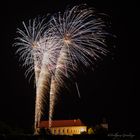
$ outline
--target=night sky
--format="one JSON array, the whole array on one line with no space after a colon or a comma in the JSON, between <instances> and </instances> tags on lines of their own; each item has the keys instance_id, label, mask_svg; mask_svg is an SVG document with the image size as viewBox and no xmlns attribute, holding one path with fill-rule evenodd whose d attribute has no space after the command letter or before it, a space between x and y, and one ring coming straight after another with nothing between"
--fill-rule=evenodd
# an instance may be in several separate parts
<instances>
[{"instance_id":1,"label":"night sky","mask_svg":"<svg viewBox=\"0 0 140 140\"><path fill-rule=\"evenodd\" d=\"M44 1L37 1L39 2L19 1L14 3L6 1L1 6L3 10L1 9L0 33L1 37L0 48L1 46L0 60L1 80L0 103L0 121L10 125L14 127L18 127L24 129L33 127L34 117L35 88L32 78L31 82L25 78L24 74L25 70L19 61L19 57L15 55L15 50L12 45L16 36L16 28L21 27L21 21L27 21L34 18L39 15L45 15L48 13L55 13L59 11L63 11L67 5L71 6L76 4L85 3L95 8L99 11L108 14L110 18L113 33L117 36L114 42L116 46L111 55L107 57L105 57L103 61L99 62L94 72L87 70L87 72L78 79L79 85L79 89L81 93L81 97L80 100L74 90L60 94L59 101L56 106L55 117L57 119L67 119L80 118L84 121L90 124L95 124L105 117L109 123L110 128L111 130L130 131L140 131L139 122L139 108L138 87L137 80L138 55L136 54L139 46L138 41L138 5L134 0L132 4L128 1L123 3L117 0L108 1L96 0L89 1L85 0L72 0L60 1L56 0Z\"/></svg>"}]
</instances>

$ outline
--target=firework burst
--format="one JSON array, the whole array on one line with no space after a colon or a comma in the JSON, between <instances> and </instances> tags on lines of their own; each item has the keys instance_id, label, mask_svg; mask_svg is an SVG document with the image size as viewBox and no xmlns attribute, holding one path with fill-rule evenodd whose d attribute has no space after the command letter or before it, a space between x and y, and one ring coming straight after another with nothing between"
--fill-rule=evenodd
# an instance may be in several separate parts
<instances>
[{"instance_id":1,"label":"firework burst","mask_svg":"<svg viewBox=\"0 0 140 140\"><path fill-rule=\"evenodd\" d=\"M105 42L106 35L107 35L104 29L105 28L105 24L102 19L97 16L95 11L91 8L87 8L87 6L85 5L81 5L79 6L75 6L71 9L66 10L62 15L59 11L59 13L52 17L52 19L50 23L52 30L53 33L56 38L56 41L61 48L58 59L57 60L55 72L53 80L51 86L52 90L50 98L52 97L50 105L50 111L49 115L51 120L52 119L54 104L55 106L55 101L57 97L57 91L58 86L57 85L63 84L63 77L71 78L71 75L75 75L76 72L80 70L82 66L87 66L85 67L93 66L94 62L101 57L101 56L106 54L107 52L106 46L104 40ZM77 88L77 83L76 86Z\"/></svg>"},{"instance_id":2,"label":"firework burst","mask_svg":"<svg viewBox=\"0 0 140 140\"><path fill-rule=\"evenodd\" d=\"M16 38L16 44L15 42L14 46L18 47L17 52L15 53L19 53L20 57L20 61L21 59L23 62L23 66L27 66L28 68L25 73L26 75L26 76L30 73L35 73L36 91L36 96L35 115L35 129L37 128L41 119L43 112L44 105L46 102L49 92L48 90L50 84L47 82L49 82L50 72L48 66L47 68L46 60L44 62L44 59L46 59L46 54L48 55L49 53L49 52L46 48L47 37L45 33L46 33L46 29L47 25L45 21L45 18L41 19L40 18L36 18L33 20L29 20L29 23L27 24L26 25L23 21L24 30L18 29L17 30L18 35L19 33L19 37ZM46 86L41 86L44 84ZM45 95L44 92L46 92ZM48 52L48 54L46 53L47 52Z\"/></svg>"},{"instance_id":3,"label":"firework burst","mask_svg":"<svg viewBox=\"0 0 140 140\"><path fill-rule=\"evenodd\" d=\"M28 67L27 71L25 72L26 74L26 76L34 70L35 70L36 83L37 81L39 76L41 64L42 62L42 55L43 53L41 48L44 41L43 41L44 31L46 28L46 26L45 19L36 18L32 20L29 20L28 27L23 21L24 30L19 29L18 27L17 32L19 35L20 36L16 38L16 43L14 43L14 46L18 47L17 52L20 56L20 60L24 61L23 62L23 66Z\"/></svg>"},{"instance_id":4,"label":"firework burst","mask_svg":"<svg viewBox=\"0 0 140 140\"><path fill-rule=\"evenodd\" d=\"M24 61L23 65L28 67L26 74L27 74L34 70L35 74L36 88L36 95L35 118L35 132L39 124L44 113L44 106L49 102L49 127L51 127L51 121L53 117L55 103L59 92L60 86L64 86L64 78L71 79L75 79L77 72L81 71L81 67L85 67L94 66L94 63L104 55L106 55L108 51L107 52L105 41L107 34L105 30L106 25L102 19L98 15L93 8L89 8L85 5L81 5L79 6L75 6L71 9L67 9L63 14L59 12L59 13L52 16L48 22L44 19L35 18L33 21L29 20L28 27L23 21L24 30L17 29L18 35L20 36L16 38L17 42L13 45L19 48L16 52L20 54L20 58ZM75 80L72 81L76 83L77 90L79 95L78 85Z\"/></svg>"}]
</instances>

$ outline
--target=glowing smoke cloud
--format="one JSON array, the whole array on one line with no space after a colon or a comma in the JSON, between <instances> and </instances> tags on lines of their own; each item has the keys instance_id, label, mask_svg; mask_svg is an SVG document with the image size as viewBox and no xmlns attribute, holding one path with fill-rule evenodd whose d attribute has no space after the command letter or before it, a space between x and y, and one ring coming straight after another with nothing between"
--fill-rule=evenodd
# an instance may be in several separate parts
<instances>
[{"instance_id":1,"label":"glowing smoke cloud","mask_svg":"<svg viewBox=\"0 0 140 140\"><path fill-rule=\"evenodd\" d=\"M84 67L94 66L94 62L98 59L107 53L107 51L105 43L105 39L107 35L104 29L105 28L105 24L102 19L98 17L98 16L92 8L89 8L85 5L81 5L79 6L75 6L71 9L67 9L63 14L59 13L52 17L48 23L44 20L46 19L41 19L37 18L32 21L30 19L28 26L23 22L24 30L17 29L19 36L17 38L17 42L13 45L18 47L17 53L20 53L20 58L24 61L23 65L28 67L26 74L28 74L34 70L35 71L36 89L36 95L35 118L35 130L36 132L38 127L42 117L44 113L44 107L48 101L49 103L49 127L51 127L51 121L53 117L55 103L59 92L60 86L64 84L64 78L70 79L74 76L76 72L81 71L81 66ZM76 87L78 88L76 81L72 81L76 83ZM50 103L48 100L50 96Z\"/></svg>"}]
</instances>

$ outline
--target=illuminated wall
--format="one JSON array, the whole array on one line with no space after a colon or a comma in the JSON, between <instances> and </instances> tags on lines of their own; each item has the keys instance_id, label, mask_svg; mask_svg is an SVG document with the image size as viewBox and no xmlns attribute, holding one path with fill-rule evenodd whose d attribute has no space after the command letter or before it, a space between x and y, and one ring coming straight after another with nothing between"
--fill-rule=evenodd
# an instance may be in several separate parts
<instances>
[{"instance_id":1,"label":"illuminated wall","mask_svg":"<svg viewBox=\"0 0 140 140\"><path fill-rule=\"evenodd\" d=\"M51 133L55 135L68 135L81 134L83 132L87 132L87 127L85 126L70 126L68 127L52 127L51 129Z\"/></svg>"}]
</instances>

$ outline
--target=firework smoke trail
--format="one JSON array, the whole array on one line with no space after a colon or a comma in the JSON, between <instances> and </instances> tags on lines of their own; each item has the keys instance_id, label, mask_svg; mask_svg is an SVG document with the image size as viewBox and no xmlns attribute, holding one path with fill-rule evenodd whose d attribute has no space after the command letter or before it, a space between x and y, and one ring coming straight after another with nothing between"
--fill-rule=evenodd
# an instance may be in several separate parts
<instances>
[{"instance_id":1,"label":"firework smoke trail","mask_svg":"<svg viewBox=\"0 0 140 140\"><path fill-rule=\"evenodd\" d=\"M64 82L63 81L63 77L67 76L66 75L65 70L66 70L65 60L64 62L63 59L65 59L66 61L67 56L66 58L66 53L63 47L62 49L61 49L59 54L60 54L57 60L55 71L53 76L52 77L51 81L50 94L50 99L49 114L49 128L51 128L53 114L54 112L54 108L57 97L57 93L59 92L60 86L61 84L61 87ZM64 74L63 76L64 72L65 74L65 76Z\"/></svg>"},{"instance_id":2,"label":"firework smoke trail","mask_svg":"<svg viewBox=\"0 0 140 140\"><path fill-rule=\"evenodd\" d=\"M56 66L54 77L53 77L51 82L50 97L49 121L49 127L51 127L51 121L53 117L54 108L57 97L57 93L59 88L58 85L60 85L64 84L63 77L71 78L70 77L71 72L74 75L75 72L80 70L81 63L82 65L87 67L92 66L97 59L101 58L101 56L106 54L108 52L105 45L104 41L107 34L104 29L105 25L103 21L96 15L95 11L91 8L87 8L87 6L85 5L81 5L79 6L75 6L71 9L66 10L63 15L60 13L52 18L51 25L52 26L55 33L56 38L57 36L56 42L60 42L59 46L61 46L61 51L60 51ZM77 89L77 85L76 83L76 87Z\"/></svg>"},{"instance_id":3,"label":"firework smoke trail","mask_svg":"<svg viewBox=\"0 0 140 140\"><path fill-rule=\"evenodd\" d=\"M36 98L35 117L35 130L37 130L35 133L38 133L39 128L37 129L36 128L38 127L43 115L44 115L45 111L44 109L47 103L49 103L50 89L51 82L51 78L54 72L56 67L56 63L57 55L58 55L60 50L60 46L58 46L59 42L55 42L56 38L53 37L51 33L50 35L50 30L48 30L44 33L46 34L49 34L49 35L50 36L45 36L45 40L41 46L43 47L41 48L43 52L42 63L41 67L38 81L37 85L36 94Z\"/></svg>"},{"instance_id":4,"label":"firework smoke trail","mask_svg":"<svg viewBox=\"0 0 140 140\"><path fill-rule=\"evenodd\" d=\"M35 128L38 127L44 112L44 107L46 104L47 99L48 97L50 86L50 80L51 80L50 78L51 76L49 71L45 63L43 61L42 63L41 71L40 73L38 82L36 92L36 100L35 115Z\"/></svg>"},{"instance_id":5,"label":"firework smoke trail","mask_svg":"<svg viewBox=\"0 0 140 140\"><path fill-rule=\"evenodd\" d=\"M45 50L43 56L42 64L40 73L37 86L36 103L36 115L35 126L38 126L38 124L41 120L41 116L42 117L44 113L44 109L49 98L50 94L50 87L53 73L54 73L56 65L56 62L57 56L59 52L60 48L57 44L53 38L54 37L48 37L45 46Z\"/></svg>"}]
</instances>

